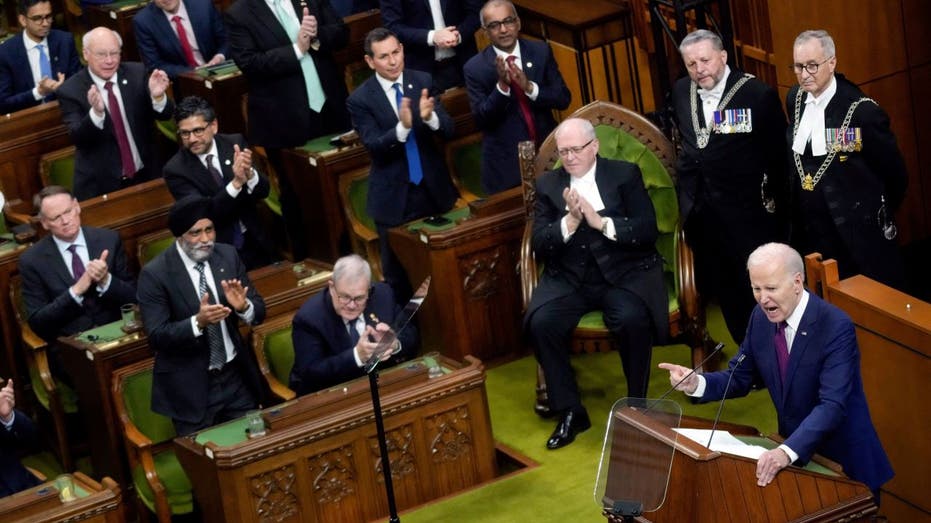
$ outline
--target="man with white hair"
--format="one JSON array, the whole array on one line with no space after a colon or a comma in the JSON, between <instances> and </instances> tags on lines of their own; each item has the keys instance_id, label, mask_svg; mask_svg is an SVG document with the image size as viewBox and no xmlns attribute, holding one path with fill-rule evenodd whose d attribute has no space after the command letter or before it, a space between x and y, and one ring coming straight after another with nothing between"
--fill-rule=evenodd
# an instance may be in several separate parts
<instances>
[{"instance_id":1,"label":"man with white hair","mask_svg":"<svg viewBox=\"0 0 931 523\"><path fill-rule=\"evenodd\" d=\"M148 76L142 63L121 61L122 40L119 34L105 27L96 27L83 36L83 54L88 66L64 81L58 92L63 121L76 148L74 170L74 195L80 201L156 178L161 176L161 165L156 158L154 148L154 121L171 119L174 108L166 93L170 83L167 74L157 68Z\"/></svg>"},{"instance_id":2,"label":"man with white hair","mask_svg":"<svg viewBox=\"0 0 931 523\"><path fill-rule=\"evenodd\" d=\"M382 281L372 284L370 263L354 254L337 259L328 287L306 301L294 316L292 334L295 358L290 377L290 387L299 395L321 390L364 375L364 364L373 355L384 335L401 312L391 287ZM412 323L398 334L399 352L382 357L389 365L405 360L416 354L418 336Z\"/></svg>"},{"instance_id":3,"label":"man with white hair","mask_svg":"<svg viewBox=\"0 0 931 523\"><path fill-rule=\"evenodd\" d=\"M788 143L791 149L791 184L793 200L793 222L791 243L803 253L819 252L825 257L837 260L841 278L860 274L905 291L904 272L897 244L894 217L904 198L907 182L905 163L890 127L889 116L854 84L835 71L837 59L834 41L825 30L803 31L796 39L793 50L794 70L800 84L788 91L786 104L789 121Z\"/></svg>"},{"instance_id":4,"label":"man with white hair","mask_svg":"<svg viewBox=\"0 0 931 523\"><path fill-rule=\"evenodd\" d=\"M547 442L547 447L552 450L570 444L577 434L590 428L590 421L581 399L569 360L569 350L572 333L583 315L594 310L602 310L605 324L617 341L630 397L643 398L647 392L653 343L664 342L668 328L668 302L662 270L663 260L655 248L658 232L653 204L645 188L640 170L634 163L597 157L599 145L593 126L588 120L573 118L564 121L554 132L562 167L545 173L537 180L532 239L534 253L544 269L526 312L523 325L546 377L551 414L559 415L559 423Z\"/></svg>"},{"instance_id":5,"label":"man with white hair","mask_svg":"<svg viewBox=\"0 0 931 523\"><path fill-rule=\"evenodd\" d=\"M815 452L841 464L846 475L865 484L877 495L880 487L894 475L870 417L860 373L860 355L853 323L846 313L805 290L802 257L786 244L770 243L757 248L748 258L747 267L754 296L758 304L753 311L746 337L726 370L689 376L690 368L663 362L658 367L669 371L671 384L701 402L720 400L725 397L740 397L748 394L754 382L761 380L769 391L777 413L779 434L785 439L784 443L764 453L758 460L756 474L759 486L769 485L780 470L793 463L805 465Z\"/></svg>"}]
</instances>

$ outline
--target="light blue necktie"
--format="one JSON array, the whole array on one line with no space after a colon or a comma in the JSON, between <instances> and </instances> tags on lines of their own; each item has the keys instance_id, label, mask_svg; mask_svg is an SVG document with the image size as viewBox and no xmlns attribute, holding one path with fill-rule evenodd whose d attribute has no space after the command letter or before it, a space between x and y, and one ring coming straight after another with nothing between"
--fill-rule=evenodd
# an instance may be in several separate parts
<instances>
[{"instance_id":1,"label":"light blue necktie","mask_svg":"<svg viewBox=\"0 0 931 523\"><path fill-rule=\"evenodd\" d=\"M316 112L320 112L326 100L321 83L312 58L307 52L301 57L300 62L304 78L310 108ZM287 33L292 42L296 41L300 27L297 20L290 13L283 4L284 0L274 0L273 4L275 7L275 15ZM299 19L302 13L298 13Z\"/></svg>"},{"instance_id":2,"label":"light blue necktie","mask_svg":"<svg viewBox=\"0 0 931 523\"><path fill-rule=\"evenodd\" d=\"M52 72L50 62L47 54L45 50L45 44L37 44L36 46L39 52L39 62L40 76L44 78L52 78Z\"/></svg>"},{"instance_id":3,"label":"light blue necktie","mask_svg":"<svg viewBox=\"0 0 931 523\"><path fill-rule=\"evenodd\" d=\"M412 128L405 143L406 156L409 169L409 180L416 185L419 185L423 178L423 171L414 129ZM396 105L399 112L400 113L403 94L400 83L395 82L392 86L395 90L396 96Z\"/></svg>"}]
</instances>

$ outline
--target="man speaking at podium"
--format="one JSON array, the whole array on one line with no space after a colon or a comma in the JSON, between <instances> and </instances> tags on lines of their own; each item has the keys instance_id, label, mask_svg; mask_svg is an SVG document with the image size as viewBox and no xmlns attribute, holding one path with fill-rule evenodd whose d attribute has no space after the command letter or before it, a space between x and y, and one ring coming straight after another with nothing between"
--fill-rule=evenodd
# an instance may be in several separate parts
<instances>
[{"instance_id":1,"label":"man speaking at podium","mask_svg":"<svg viewBox=\"0 0 931 523\"><path fill-rule=\"evenodd\" d=\"M728 370L688 376L690 368L662 362L659 367L669 371L671 384L702 402L745 396L756 378L760 378L769 391L777 412L779 434L786 439L780 446L763 454L758 461L756 475L760 486L768 485L779 471L792 463L806 464L816 452L841 464L847 477L864 483L878 496L879 487L893 477L893 471L872 423L865 397L860 372L860 356L853 323L846 313L805 290L803 284L803 261L797 251L784 244L770 243L757 248L749 257L747 264L752 290L758 306L754 308L746 336ZM733 372L729 389L726 383Z\"/></svg>"}]
</instances>

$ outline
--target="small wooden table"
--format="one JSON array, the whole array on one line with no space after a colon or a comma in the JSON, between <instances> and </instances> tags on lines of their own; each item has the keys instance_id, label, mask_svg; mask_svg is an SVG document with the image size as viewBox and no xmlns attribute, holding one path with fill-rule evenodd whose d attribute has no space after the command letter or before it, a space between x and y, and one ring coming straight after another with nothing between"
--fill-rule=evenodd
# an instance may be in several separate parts
<instances>
[{"instance_id":1,"label":"small wooden table","mask_svg":"<svg viewBox=\"0 0 931 523\"><path fill-rule=\"evenodd\" d=\"M112 479L105 477L98 483L78 471L72 474L77 499L67 502L61 501L52 480L40 485L0 499L0 520L5 523L28 522L71 522L82 521L92 523L126 523L120 488Z\"/></svg>"},{"instance_id":2,"label":"small wooden table","mask_svg":"<svg viewBox=\"0 0 931 523\"><path fill-rule=\"evenodd\" d=\"M284 521L353 523L384 518L388 513L368 380L363 378L333 388L308 395L265 411L266 435L248 440L243 418L174 441L177 455L190 479L206 522L239 522ZM496 468L482 363L471 357L463 364L438 356L429 358L442 366L443 376L429 378L427 357L386 369L380 375L380 393L391 463L391 470L398 509L403 510L494 479Z\"/></svg>"},{"instance_id":3,"label":"small wooden table","mask_svg":"<svg viewBox=\"0 0 931 523\"><path fill-rule=\"evenodd\" d=\"M224 133L247 133L246 124L242 109L242 98L248 91L248 84L245 76L234 63L226 63L216 66L179 73L177 80L178 84L175 96L176 101L180 101L182 97L191 96L198 96L203 98L215 109L220 131Z\"/></svg>"}]
</instances>

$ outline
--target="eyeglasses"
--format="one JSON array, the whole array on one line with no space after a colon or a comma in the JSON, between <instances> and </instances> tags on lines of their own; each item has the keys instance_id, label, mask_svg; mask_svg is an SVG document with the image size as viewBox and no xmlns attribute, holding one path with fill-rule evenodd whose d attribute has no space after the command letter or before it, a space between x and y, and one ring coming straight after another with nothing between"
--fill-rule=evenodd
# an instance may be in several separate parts
<instances>
[{"instance_id":1,"label":"eyeglasses","mask_svg":"<svg viewBox=\"0 0 931 523\"><path fill-rule=\"evenodd\" d=\"M189 138L192 134L196 137L202 137L207 129L207 125L202 127L198 127L190 130L178 130L178 135L183 139Z\"/></svg>"},{"instance_id":2,"label":"eyeglasses","mask_svg":"<svg viewBox=\"0 0 931 523\"><path fill-rule=\"evenodd\" d=\"M51 223L57 225L61 224L64 218L68 217L69 218L74 215L78 208L77 206L72 206L67 209L61 213L54 217L47 219Z\"/></svg>"},{"instance_id":3,"label":"eyeglasses","mask_svg":"<svg viewBox=\"0 0 931 523\"><path fill-rule=\"evenodd\" d=\"M579 146L567 147L568 148L556 149L559 156L564 158L568 157L570 153L578 155L595 140L595 137L583 145Z\"/></svg>"},{"instance_id":4,"label":"eyeglasses","mask_svg":"<svg viewBox=\"0 0 931 523\"><path fill-rule=\"evenodd\" d=\"M115 51L93 51L91 54L96 58L100 60L111 58L117 58L121 56L121 50Z\"/></svg>"},{"instance_id":5,"label":"eyeglasses","mask_svg":"<svg viewBox=\"0 0 931 523\"><path fill-rule=\"evenodd\" d=\"M509 28L515 27L518 21L518 18L511 16L500 21L496 21L487 23L484 27L487 30L492 32L500 30L502 26L506 26Z\"/></svg>"},{"instance_id":6,"label":"eyeglasses","mask_svg":"<svg viewBox=\"0 0 931 523\"><path fill-rule=\"evenodd\" d=\"M367 302L369 297L369 293L357 296L350 296L339 292L335 292L338 301L340 305L344 306L348 305L352 303L356 305L361 305Z\"/></svg>"},{"instance_id":7,"label":"eyeglasses","mask_svg":"<svg viewBox=\"0 0 931 523\"><path fill-rule=\"evenodd\" d=\"M806 71L810 74L813 75L817 73L820 66L826 63L831 60L833 56L826 59L820 63L814 63L802 64L796 63L791 66L794 71L796 75L800 75L804 69Z\"/></svg>"},{"instance_id":8,"label":"eyeglasses","mask_svg":"<svg viewBox=\"0 0 931 523\"><path fill-rule=\"evenodd\" d=\"M48 22L52 22L54 18L54 14L48 14L44 15L37 15L25 17L30 21L36 23Z\"/></svg>"}]
</instances>

